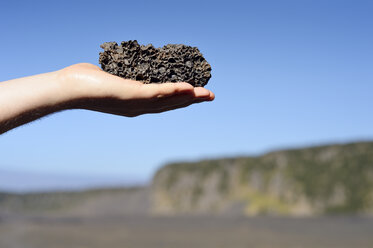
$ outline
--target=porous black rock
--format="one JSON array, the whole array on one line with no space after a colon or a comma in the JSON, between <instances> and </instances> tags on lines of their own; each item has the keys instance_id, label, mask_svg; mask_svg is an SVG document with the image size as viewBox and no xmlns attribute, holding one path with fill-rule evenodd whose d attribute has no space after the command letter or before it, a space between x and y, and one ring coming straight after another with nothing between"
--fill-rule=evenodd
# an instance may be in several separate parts
<instances>
[{"instance_id":1,"label":"porous black rock","mask_svg":"<svg viewBox=\"0 0 373 248\"><path fill-rule=\"evenodd\" d=\"M103 70L110 73L124 78L136 80L146 83L184 82L186 82L196 87L206 85L211 77L211 67L200 52L197 47L193 47L180 44L169 44L157 49L151 44L145 45L139 45L136 40L124 41L119 45L115 42L106 42L99 46L105 50L100 53L99 62Z\"/></svg>"}]
</instances>

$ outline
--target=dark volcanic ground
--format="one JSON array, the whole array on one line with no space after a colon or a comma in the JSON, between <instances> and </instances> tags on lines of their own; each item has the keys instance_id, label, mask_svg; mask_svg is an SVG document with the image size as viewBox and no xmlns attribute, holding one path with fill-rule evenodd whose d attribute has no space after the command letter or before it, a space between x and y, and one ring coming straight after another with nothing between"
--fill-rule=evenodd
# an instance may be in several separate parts
<instances>
[{"instance_id":1,"label":"dark volcanic ground","mask_svg":"<svg viewBox=\"0 0 373 248\"><path fill-rule=\"evenodd\" d=\"M0 248L80 248L87 247L94 248L98 247L155 248L189 248L193 247L210 248L226 247L231 248L244 248L248 247L255 248L312 248L320 247L331 248L342 248L353 247L366 248L373 247L373 218L347 217L296 218L257 217L253 218L227 217L154 217L137 216L126 217L120 216L92 217L46 217L10 215L1 215L0 220Z\"/></svg>"}]
</instances>

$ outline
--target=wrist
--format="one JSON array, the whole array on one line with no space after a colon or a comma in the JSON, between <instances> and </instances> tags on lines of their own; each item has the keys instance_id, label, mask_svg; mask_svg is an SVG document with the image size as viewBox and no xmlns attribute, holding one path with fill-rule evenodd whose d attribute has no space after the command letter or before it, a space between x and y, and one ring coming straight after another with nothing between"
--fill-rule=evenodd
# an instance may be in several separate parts
<instances>
[{"instance_id":1,"label":"wrist","mask_svg":"<svg viewBox=\"0 0 373 248\"><path fill-rule=\"evenodd\" d=\"M98 67L91 64L84 63L80 63L62 69L56 72L58 78L57 80L60 85L62 91L65 95L65 99L67 108L72 108L76 109L81 108L85 108L85 104L95 99L100 99L104 94L103 92L102 81L99 76L97 76L98 70L101 74L101 72Z\"/></svg>"},{"instance_id":2,"label":"wrist","mask_svg":"<svg viewBox=\"0 0 373 248\"><path fill-rule=\"evenodd\" d=\"M45 80L41 80L37 83L44 85L38 85L39 89L45 89L43 96L40 96L40 98L44 103L48 107L55 108L61 110L68 109L69 107L68 105L73 101L73 97L71 89L66 83L63 74L60 69L59 71L50 72L43 75Z\"/></svg>"},{"instance_id":3,"label":"wrist","mask_svg":"<svg viewBox=\"0 0 373 248\"><path fill-rule=\"evenodd\" d=\"M70 66L54 72L55 80L58 86L59 96L60 96L61 106L65 109L76 109L80 108L80 103L85 99L87 94L83 91L85 90L84 83L79 79L79 75L74 66Z\"/></svg>"}]
</instances>

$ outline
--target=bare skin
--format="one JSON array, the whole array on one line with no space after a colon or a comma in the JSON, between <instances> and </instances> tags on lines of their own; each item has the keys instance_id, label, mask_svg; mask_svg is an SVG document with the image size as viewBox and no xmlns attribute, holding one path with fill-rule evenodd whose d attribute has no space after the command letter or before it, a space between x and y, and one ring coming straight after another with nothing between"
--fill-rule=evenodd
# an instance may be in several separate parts
<instances>
[{"instance_id":1,"label":"bare skin","mask_svg":"<svg viewBox=\"0 0 373 248\"><path fill-rule=\"evenodd\" d=\"M207 101L212 101L215 97L211 91L201 87L194 87L187 83L144 84L138 81L123 79L105 72L95 65L82 63L67 67L58 71L7 81L0 83L0 134L19 126L55 112L71 109L85 109L129 117L150 113L159 113L188 106L192 104Z\"/></svg>"}]
</instances>

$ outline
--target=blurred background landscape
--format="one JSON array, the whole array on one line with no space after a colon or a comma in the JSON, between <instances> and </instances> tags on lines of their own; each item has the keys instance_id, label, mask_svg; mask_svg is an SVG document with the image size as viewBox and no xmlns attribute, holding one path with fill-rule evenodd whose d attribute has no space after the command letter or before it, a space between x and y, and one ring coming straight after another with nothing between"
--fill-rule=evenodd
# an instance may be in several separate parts
<instances>
[{"instance_id":1,"label":"blurred background landscape","mask_svg":"<svg viewBox=\"0 0 373 248\"><path fill-rule=\"evenodd\" d=\"M184 215L247 216L267 215L274 216L315 216L331 214L364 215L373 215L373 141L340 145L334 145L273 152L256 157L238 157L183 163L175 163L166 165L157 171L150 185L137 186L118 188L104 188L91 190L46 192L42 193L10 194L2 193L0 200L0 213L9 214L74 214L82 215L86 214L95 216L104 214L133 215L162 215L167 216Z\"/></svg>"},{"instance_id":2,"label":"blurred background landscape","mask_svg":"<svg viewBox=\"0 0 373 248\"><path fill-rule=\"evenodd\" d=\"M123 247L242 247L249 245L256 247L337 247L370 247L373 242L372 232L373 228L373 142L360 142L271 152L258 157L235 157L194 162L184 162L168 164L157 171L150 184L136 187L106 188L67 191L22 193L0 193L0 247L100 247L104 246Z\"/></svg>"},{"instance_id":3,"label":"blurred background landscape","mask_svg":"<svg viewBox=\"0 0 373 248\"><path fill-rule=\"evenodd\" d=\"M90 111L74 110L55 114L0 136L0 248L87 247L205 247L257 248L290 247L373 247L373 117L371 113L373 85L373 32L372 1L362 0L294 1L174 1L72 1L54 2L40 1L5 1L0 10L1 48L0 81L57 70L78 62L98 63L99 45L107 41L138 40L141 45L151 43L156 46L181 43L198 47L212 67L212 78L206 87L216 94L215 101L157 115L146 115L135 118L124 118Z\"/></svg>"}]
</instances>

